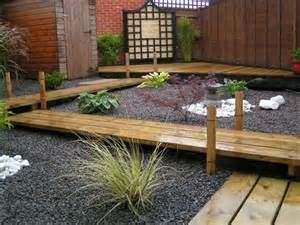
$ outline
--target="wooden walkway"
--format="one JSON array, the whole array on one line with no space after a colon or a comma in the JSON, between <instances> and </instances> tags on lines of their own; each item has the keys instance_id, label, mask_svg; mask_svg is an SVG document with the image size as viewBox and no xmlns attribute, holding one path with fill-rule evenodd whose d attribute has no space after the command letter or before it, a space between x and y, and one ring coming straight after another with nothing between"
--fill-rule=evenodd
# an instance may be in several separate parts
<instances>
[{"instance_id":1,"label":"wooden walkway","mask_svg":"<svg viewBox=\"0 0 300 225\"><path fill-rule=\"evenodd\" d=\"M101 135L108 135L118 137L127 140L135 140L142 144L148 144L155 145L158 143L163 143L172 148L197 152L206 152L206 145L207 141L206 128L195 126L148 121L127 119L118 118L94 115L87 115L75 113L59 112L37 110L15 115L11 117L12 122L16 125L60 132L93 133ZM294 136L279 135L244 131L238 131L226 129L218 129L216 136L217 144L216 142L217 154L227 156L285 164L291 166L300 166L300 137Z\"/></svg>"},{"instance_id":2,"label":"wooden walkway","mask_svg":"<svg viewBox=\"0 0 300 225\"><path fill-rule=\"evenodd\" d=\"M52 101L76 97L80 95L80 93L84 92L93 93L105 89L111 90L125 87L134 86L139 84L144 80L139 78L131 78L129 79L113 79L115 80L110 79L106 82L102 82L97 84L89 85L82 86L52 91L47 92L47 102ZM17 108L19 107L35 105L40 103L40 94L32 94L34 95L18 96L14 97L5 99L5 101L9 109Z\"/></svg>"},{"instance_id":3,"label":"wooden walkway","mask_svg":"<svg viewBox=\"0 0 300 225\"><path fill-rule=\"evenodd\" d=\"M258 175L249 175L234 173L223 186L200 211L192 220L188 225L226 225L230 224L235 225L269 225L273 224L278 225L298 225L300 217L300 183L290 181L256 176Z\"/></svg>"},{"instance_id":4,"label":"wooden walkway","mask_svg":"<svg viewBox=\"0 0 300 225\"><path fill-rule=\"evenodd\" d=\"M209 63L199 62L197 63L182 63L160 64L157 65L159 71L163 71L171 73L175 73L190 74L190 73L205 74L213 73L221 75L225 75L236 76L234 75L247 76L276 77L294 77L295 75L290 71L274 69L259 68L255 67L237 66L223 64ZM148 73L153 72L153 64L141 64L139 65L130 65L129 69L131 73ZM98 68L98 73L126 73L126 66L103 66Z\"/></svg>"}]
</instances>

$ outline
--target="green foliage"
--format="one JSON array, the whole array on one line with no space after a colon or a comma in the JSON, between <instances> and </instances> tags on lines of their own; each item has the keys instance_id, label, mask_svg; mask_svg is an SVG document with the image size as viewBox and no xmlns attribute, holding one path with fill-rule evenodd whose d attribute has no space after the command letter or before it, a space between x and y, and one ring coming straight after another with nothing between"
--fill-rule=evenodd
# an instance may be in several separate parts
<instances>
[{"instance_id":1,"label":"green foliage","mask_svg":"<svg viewBox=\"0 0 300 225\"><path fill-rule=\"evenodd\" d=\"M193 46L194 43L196 39L200 37L200 33L199 33L191 22L187 17L181 17L178 22L177 27L177 43L180 49L183 56L183 58L185 62L189 62L192 60Z\"/></svg>"},{"instance_id":2,"label":"green foliage","mask_svg":"<svg viewBox=\"0 0 300 225\"><path fill-rule=\"evenodd\" d=\"M49 90L57 89L60 85L61 86L64 80L65 76L65 74L60 72L55 71L55 72L50 73L46 73L45 77L46 89Z\"/></svg>"},{"instance_id":3,"label":"green foliage","mask_svg":"<svg viewBox=\"0 0 300 225\"><path fill-rule=\"evenodd\" d=\"M148 75L142 77L146 80L143 83L138 86L138 88L156 88L156 89L161 87L164 86L169 79L170 77L169 73L165 72L160 72L162 73L153 72L155 73L151 73Z\"/></svg>"},{"instance_id":4,"label":"green foliage","mask_svg":"<svg viewBox=\"0 0 300 225\"><path fill-rule=\"evenodd\" d=\"M24 29L16 28L12 28L8 25L0 22L0 76L4 77L5 73L5 72L9 71L17 73L22 71L21 66L20 68L19 61L22 59L27 58L28 54L28 50L26 38L26 33Z\"/></svg>"},{"instance_id":5,"label":"green foliage","mask_svg":"<svg viewBox=\"0 0 300 225\"><path fill-rule=\"evenodd\" d=\"M224 87L223 87L226 92L231 96L234 96L235 94L235 92L240 91L244 91L246 88L247 82L243 80L239 81L236 80L224 79Z\"/></svg>"},{"instance_id":6,"label":"green foliage","mask_svg":"<svg viewBox=\"0 0 300 225\"><path fill-rule=\"evenodd\" d=\"M6 87L4 79L0 76L0 99L5 97L6 95Z\"/></svg>"},{"instance_id":7,"label":"green foliage","mask_svg":"<svg viewBox=\"0 0 300 225\"><path fill-rule=\"evenodd\" d=\"M161 184L157 175L158 171L162 169L161 163L163 156L158 146L146 161L144 155L141 151L140 145L132 143L126 145L123 141L110 138L94 138L96 139L80 140L89 147L88 153L90 150L89 159L85 160L79 160L79 163L75 165L78 173L78 177L83 178L87 184L78 190L84 190L93 191L92 197L90 202L96 207L108 204L112 204L113 206L102 219L112 212L113 210L122 205L126 205L132 212L139 216L141 210L151 203L151 197L157 192L159 187Z\"/></svg>"},{"instance_id":8,"label":"green foliage","mask_svg":"<svg viewBox=\"0 0 300 225\"><path fill-rule=\"evenodd\" d=\"M7 107L5 102L0 100L0 129L4 129L8 128L9 129L13 128L13 126L9 118L10 115L13 115L13 113L7 110Z\"/></svg>"},{"instance_id":9,"label":"green foliage","mask_svg":"<svg viewBox=\"0 0 300 225\"><path fill-rule=\"evenodd\" d=\"M101 61L103 65L113 65L117 64L120 59L120 57L123 47L123 39L121 35L114 35L110 33L105 33L107 34L99 35L97 37L97 41L98 51Z\"/></svg>"},{"instance_id":10,"label":"green foliage","mask_svg":"<svg viewBox=\"0 0 300 225\"><path fill-rule=\"evenodd\" d=\"M300 60L300 48L298 48L294 50L293 54L293 58L296 60Z\"/></svg>"},{"instance_id":11,"label":"green foliage","mask_svg":"<svg viewBox=\"0 0 300 225\"><path fill-rule=\"evenodd\" d=\"M117 98L106 90L101 90L103 91L99 91L96 95L87 93L82 93L79 98L80 99L79 104L80 111L83 113L89 113L102 112L104 113L115 109L119 106L119 102Z\"/></svg>"}]
</instances>

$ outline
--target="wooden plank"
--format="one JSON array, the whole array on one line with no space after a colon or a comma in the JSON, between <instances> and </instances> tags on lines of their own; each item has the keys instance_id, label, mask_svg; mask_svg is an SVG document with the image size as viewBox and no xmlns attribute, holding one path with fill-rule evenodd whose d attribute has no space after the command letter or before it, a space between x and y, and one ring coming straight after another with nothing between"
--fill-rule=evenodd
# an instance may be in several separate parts
<instances>
[{"instance_id":1,"label":"wooden plank","mask_svg":"<svg viewBox=\"0 0 300 225\"><path fill-rule=\"evenodd\" d=\"M194 126L176 124L173 125L155 122L138 120L111 118L94 115L85 115L73 113L68 113L44 111L36 111L16 115L10 118L15 125L34 127L41 129L52 130L63 132L84 132L97 133L100 135L114 135L121 138L137 139L140 142L154 145L158 142L165 143L169 146L180 149L197 152L206 152L206 133L204 128L196 127L190 130L185 128ZM299 139L292 137L290 142L286 140L286 144L272 147L267 146L273 141L267 141L264 146L263 135L255 135L251 137L247 132L240 136L240 138L233 141L237 132L232 130L227 130L227 136L217 136L217 153L220 155L257 160L271 162L282 163L287 164L300 165L300 158ZM283 146L290 146L285 148L279 148ZM256 146L259 141L261 146ZM266 139L270 138L268 134ZM248 140L250 137L251 141Z\"/></svg>"},{"instance_id":2,"label":"wooden plank","mask_svg":"<svg viewBox=\"0 0 300 225\"><path fill-rule=\"evenodd\" d=\"M241 209L237 215L233 220L232 225L245 225L243 224L252 225L261 225L272 224L276 215L277 210L280 205L285 192L287 187L288 182L285 180L280 180L271 178L267 178L263 177L264 178L260 178L257 184L249 196Z\"/></svg>"},{"instance_id":3,"label":"wooden plank","mask_svg":"<svg viewBox=\"0 0 300 225\"><path fill-rule=\"evenodd\" d=\"M258 178L258 175L250 175L246 174L234 173L224 184L220 190L216 193L215 193L211 199L190 222L189 225L227 225L231 220L240 207L255 184Z\"/></svg>"},{"instance_id":4,"label":"wooden plank","mask_svg":"<svg viewBox=\"0 0 300 225\"><path fill-rule=\"evenodd\" d=\"M287 192L275 223L275 225L298 225L300 221L296 218L299 218L300 212L300 183L298 182L291 182Z\"/></svg>"},{"instance_id":5,"label":"wooden plank","mask_svg":"<svg viewBox=\"0 0 300 225\"><path fill-rule=\"evenodd\" d=\"M116 79L112 81L111 80L97 84L76 87L64 89L52 91L47 92L47 101L54 101L56 100L70 98L79 96L80 93L85 92L93 93L98 91L100 90L107 89L109 90L138 85L142 82L143 82L143 79L136 78L133 78L129 79ZM7 99L5 99L6 104L7 104L9 109L26 106L30 106L31 105L40 103L40 95L38 94L33 94L35 95L30 95L14 97Z\"/></svg>"}]
</instances>

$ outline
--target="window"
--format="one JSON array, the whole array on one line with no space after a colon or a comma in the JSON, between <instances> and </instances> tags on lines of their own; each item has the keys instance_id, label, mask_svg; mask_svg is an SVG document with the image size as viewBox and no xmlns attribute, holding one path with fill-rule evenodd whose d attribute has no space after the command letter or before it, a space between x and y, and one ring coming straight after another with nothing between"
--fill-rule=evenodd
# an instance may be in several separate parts
<instances>
[{"instance_id":1,"label":"window","mask_svg":"<svg viewBox=\"0 0 300 225\"><path fill-rule=\"evenodd\" d=\"M192 9L204 8L208 6L211 0L153 0L153 1L157 6L165 8L175 8Z\"/></svg>"}]
</instances>

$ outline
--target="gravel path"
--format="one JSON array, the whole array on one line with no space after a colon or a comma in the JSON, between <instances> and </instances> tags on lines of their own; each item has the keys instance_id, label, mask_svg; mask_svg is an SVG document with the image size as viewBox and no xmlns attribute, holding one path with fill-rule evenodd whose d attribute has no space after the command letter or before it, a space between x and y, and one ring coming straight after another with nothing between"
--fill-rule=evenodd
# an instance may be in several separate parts
<instances>
[{"instance_id":1,"label":"gravel path","mask_svg":"<svg viewBox=\"0 0 300 225\"><path fill-rule=\"evenodd\" d=\"M249 130L283 134L300 135L300 126L299 122L300 114L300 93L289 91L263 91L247 90L245 93L245 99L249 101L252 104L257 106L253 111L245 114L244 121L245 129ZM155 95L159 98L172 99L176 94L176 90L170 85L168 85L162 89L156 90L150 89L138 89L134 87L128 89L118 90L113 92L119 99L121 103L119 108L109 114L118 117L123 117L137 119L146 119L164 121L184 123L196 125L204 125L206 120L204 116L189 113L187 121L182 113L162 106L152 101L145 100L145 93L148 94ZM258 107L260 99L269 99L277 95L281 95L285 98L286 102L279 110L269 111L271 110L263 110ZM78 98L77 100L53 107L52 110L71 112L79 112L78 103ZM218 126L224 128L231 128L233 125L233 117L229 118L218 118Z\"/></svg>"},{"instance_id":2,"label":"gravel path","mask_svg":"<svg viewBox=\"0 0 300 225\"><path fill-rule=\"evenodd\" d=\"M23 168L17 175L7 178L4 182L0 182L0 224L6 225L19 224L95 224L109 208L93 209L87 209L85 205L87 194L76 194L71 197L68 197L77 190L82 183L78 180L74 180L60 177L72 172L72 160L82 151L82 147L70 136L58 135L51 133L37 131L16 129L11 131L0 131L1 150L0 155L5 154L13 155L20 154L32 164L28 167ZM219 188L232 172L220 166L216 175L210 177L205 174L205 158L200 155L181 153L171 151L166 153L163 165L172 167L177 170L164 169L159 175L165 183L153 200L153 207L149 208L143 215L143 221L137 219L125 208L121 208L112 213L102 224L186 224Z\"/></svg>"}]
</instances>

